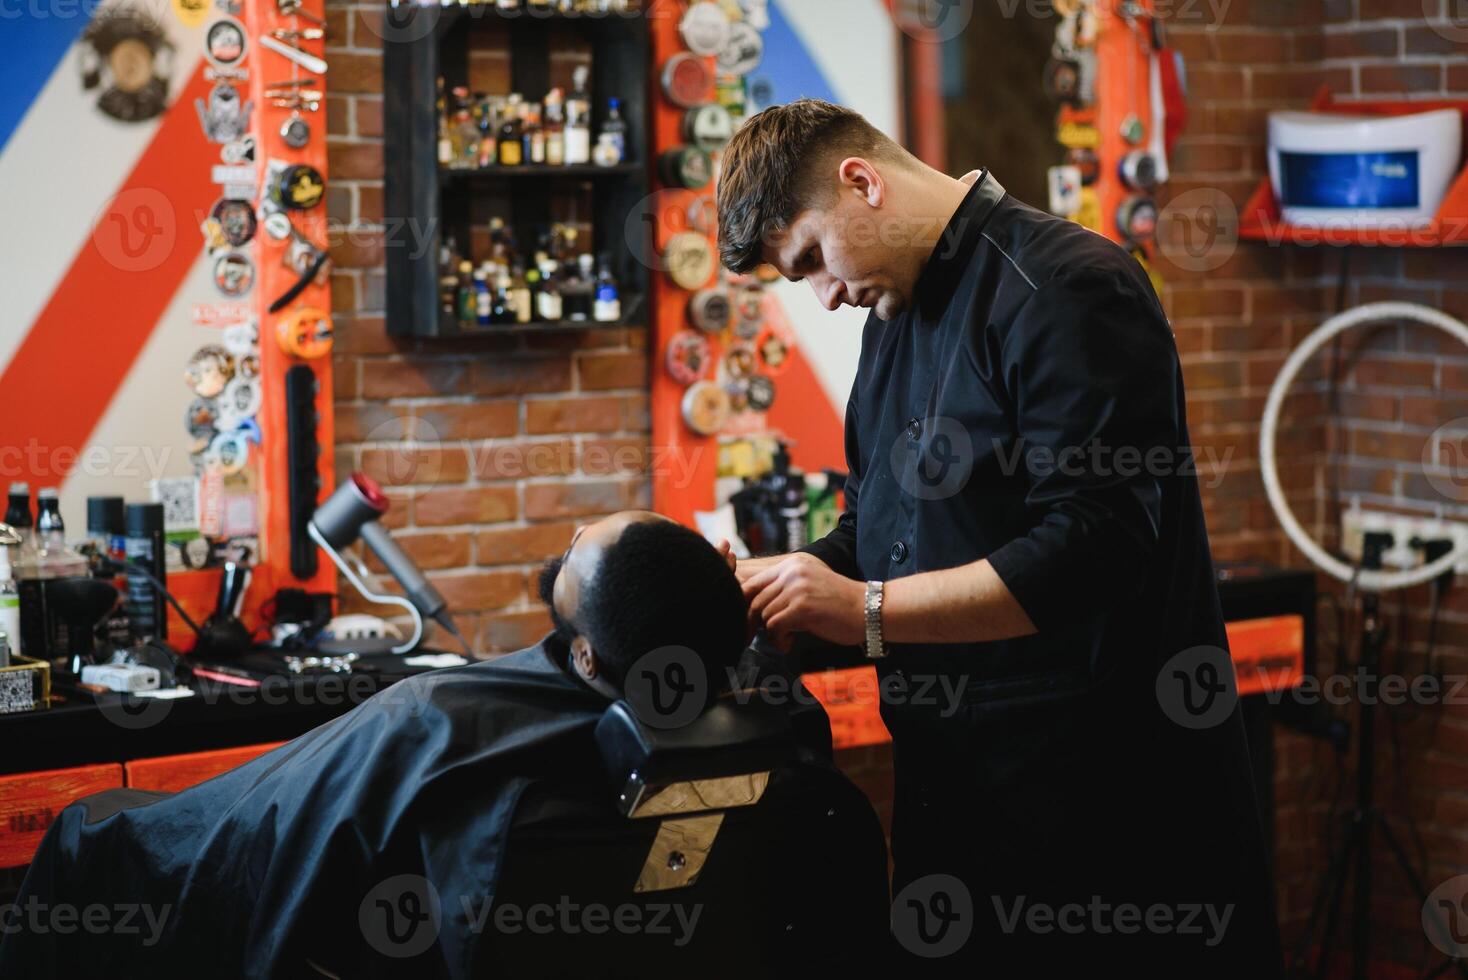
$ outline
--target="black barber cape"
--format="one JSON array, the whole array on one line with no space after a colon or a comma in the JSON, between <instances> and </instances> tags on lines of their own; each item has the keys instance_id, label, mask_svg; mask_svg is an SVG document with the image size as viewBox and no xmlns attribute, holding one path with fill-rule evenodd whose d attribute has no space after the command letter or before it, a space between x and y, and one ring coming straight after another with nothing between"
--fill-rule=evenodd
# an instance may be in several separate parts
<instances>
[{"instance_id":1,"label":"black barber cape","mask_svg":"<svg viewBox=\"0 0 1468 980\"><path fill-rule=\"evenodd\" d=\"M298 974L312 949L365 947L356 912L367 893L390 875L424 876L443 898L437 963L412 960L413 974L465 975L472 955L463 903L447 897L492 895L507 829L519 795L534 777L601 779L592 730L609 702L549 659L564 656L565 648L550 634L539 645L495 660L425 673L387 688L352 711L230 772L172 796L121 790L100 794L66 808L47 832L18 897L22 926L28 901L77 906L146 903L163 924L156 935L143 914L134 916L135 935L15 931L0 946L0 976L277 976ZM381 960L400 972L405 960Z\"/></svg>"},{"instance_id":2,"label":"black barber cape","mask_svg":"<svg viewBox=\"0 0 1468 980\"><path fill-rule=\"evenodd\" d=\"M1169 948L1171 976L1267 974L1280 965L1260 827L1239 711L1195 729L1164 709L1157 681L1171 657L1199 646L1227 649L1186 423L1182 375L1171 330L1143 268L1112 241L1016 201L986 172L976 181L942 235L916 286L914 304L889 322L869 315L845 418L846 510L834 532L806 549L851 579L889 580L987 558L1039 631L1003 642L894 646L878 668L891 687L881 706L895 749L894 893L927 874L949 873L965 881L988 941L970 944L989 953L1033 939L1046 956L1072 947L1113 951L1133 966L1140 950ZM1107 930L1111 911L1091 912L1097 906L1216 903L1218 916L1232 903L1226 928L1182 929ZM1034 903L1087 902L1084 925L1071 932L1027 918Z\"/></svg>"}]
</instances>

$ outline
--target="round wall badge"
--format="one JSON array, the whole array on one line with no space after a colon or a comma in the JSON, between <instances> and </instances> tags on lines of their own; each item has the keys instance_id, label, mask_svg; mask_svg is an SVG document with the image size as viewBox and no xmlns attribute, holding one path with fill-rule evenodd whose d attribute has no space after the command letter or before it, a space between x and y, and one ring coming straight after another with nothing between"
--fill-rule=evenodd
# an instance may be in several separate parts
<instances>
[{"instance_id":1,"label":"round wall badge","mask_svg":"<svg viewBox=\"0 0 1468 980\"><path fill-rule=\"evenodd\" d=\"M685 116L683 130L685 139L696 148L706 153L715 153L722 149L732 138L734 130L733 120L726 108L717 104L710 104L691 109Z\"/></svg>"},{"instance_id":2,"label":"round wall badge","mask_svg":"<svg viewBox=\"0 0 1468 980\"><path fill-rule=\"evenodd\" d=\"M304 359L314 359L325 355L330 352L333 340L333 329L329 314L319 308L303 307L283 316L277 326L277 339L283 351L290 355Z\"/></svg>"},{"instance_id":3,"label":"round wall badge","mask_svg":"<svg viewBox=\"0 0 1468 980\"><path fill-rule=\"evenodd\" d=\"M244 26L234 18L226 17L209 24L205 32L205 54L210 63L219 68L231 68L243 62L248 52L247 37Z\"/></svg>"},{"instance_id":4,"label":"round wall badge","mask_svg":"<svg viewBox=\"0 0 1468 980\"><path fill-rule=\"evenodd\" d=\"M707 187L712 180L713 173L712 162L707 153L697 147L683 146L664 151L659 160L659 169L663 182L670 187L697 190Z\"/></svg>"},{"instance_id":5,"label":"round wall badge","mask_svg":"<svg viewBox=\"0 0 1468 980\"><path fill-rule=\"evenodd\" d=\"M679 33L688 49L696 55L705 56L717 55L727 42L730 35L730 25L729 18L721 7L711 0L699 0L690 5L679 24Z\"/></svg>"},{"instance_id":6,"label":"round wall badge","mask_svg":"<svg viewBox=\"0 0 1468 980\"><path fill-rule=\"evenodd\" d=\"M1100 170L1099 158L1095 150L1087 147L1078 147L1067 150L1066 161L1068 165L1075 166L1080 173L1082 186L1089 187L1095 184L1099 178Z\"/></svg>"},{"instance_id":7,"label":"round wall badge","mask_svg":"<svg viewBox=\"0 0 1468 980\"><path fill-rule=\"evenodd\" d=\"M221 235L227 244L234 247L243 246L254 238L257 228L257 219L251 202L239 199L224 198L217 202L211 210L210 217L218 222Z\"/></svg>"},{"instance_id":8,"label":"round wall badge","mask_svg":"<svg viewBox=\"0 0 1468 980\"><path fill-rule=\"evenodd\" d=\"M244 377L237 374L225 387L218 401L219 417L223 427L234 428L245 419L255 416L260 409L263 396L258 379Z\"/></svg>"},{"instance_id":9,"label":"round wall badge","mask_svg":"<svg viewBox=\"0 0 1468 980\"><path fill-rule=\"evenodd\" d=\"M186 365L185 380L190 389L200 398L215 399L223 392L228 383L235 376L236 364L234 356L220 345L210 344L196 350Z\"/></svg>"},{"instance_id":10,"label":"round wall badge","mask_svg":"<svg viewBox=\"0 0 1468 980\"><path fill-rule=\"evenodd\" d=\"M292 210L308 210L318 205L324 196L325 186L324 179L316 168L303 164L296 164L285 168L280 174L272 188L272 200L281 207Z\"/></svg>"},{"instance_id":11,"label":"round wall badge","mask_svg":"<svg viewBox=\"0 0 1468 980\"><path fill-rule=\"evenodd\" d=\"M729 396L723 387L711 381L701 380L691 385L685 392L681 405L681 413L686 425L697 434L708 436L717 433L728 421L732 412Z\"/></svg>"},{"instance_id":12,"label":"round wall badge","mask_svg":"<svg viewBox=\"0 0 1468 980\"><path fill-rule=\"evenodd\" d=\"M762 62L764 47L762 36L756 29L746 22L739 22L731 25L728 39L717 55L717 65L720 73L743 77L753 71Z\"/></svg>"},{"instance_id":13,"label":"round wall badge","mask_svg":"<svg viewBox=\"0 0 1468 980\"><path fill-rule=\"evenodd\" d=\"M729 380L724 386L730 400L731 409L735 412L745 411L748 407L748 400L749 382L747 378Z\"/></svg>"},{"instance_id":14,"label":"round wall badge","mask_svg":"<svg viewBox=\"0 0 1468 980\"><path fill-rule=\"evenodd\" d=\"M255 275L255 269L251 260L242 253L230 252L219 257L214 263L213 274L215 285L224 296L232 298L239 298L248 294L253 286Z\"/></svg>"},{"instance_id":15,"label":"round wall badge","mask_svg":"<svg viewBox=\"0 0 1468 980\"><path fill-rule=\"evenodd\" d=\"M175 49L161 25L149 14L130 8L114 9L97 13L83 32L79 49L83 89L102 89L97 105L104 114L123 122L138 122L154 118L166 110Z\"/></svg>"},{"instance_id":16,"label":"round wall badge","mask_svg":"<svg viewBox=\"0 0 1468 980\"><path fill-rule=\"evenodd\" d=\"M1153 198L1137 195L1124 200L1119 207L1116 218L1117 227L1128 240L1139 243L1151 240L1155 234L1158 218L1158 210Z\"/></svg>"},{"instance_id":17,"label":"round wall badge","mask_svg":"<svg viewBox=\"0 0 1468 980\"><path fill-rule=\"evenodd\" d=\"M789 364L791 352L789 343L783 335L767 325L755 341L754 346L759 359L760 368L765 373L775 375L784 370Z\"/></svg>"},{"instance_id":18,"label":"round wall badge","mask_svg":"<svg viewBox=\"0 0 1468 980\"><path fill-rule=\"evenodd\" d=\"M755 375L749 379L748 396L749 408L755 411L767 411L773 403L775 396L775 384L770 378L760 375Z\"/></svg>"},{"instance_id":19,"label":"round wall badge","mask_svg":"<svg viewBox=\"0 0 1468 980\"><path fill-rule=\"evenodd\" d=\"M714 78L705 61L686 52L679 52L668 59L664 66L661 77L662 90L669 101L682 108L690 108L707 103L714 84Z\"/></svg>"},{"instance_id":20,"label":"round wall badge","mask_svg":"<svg viewBox=\"0 0 1468 980\"><path fill-rule=\"evenodd\" d=\"M217 432L217 411L213 399L195 398L186 409L185 426L190 438L190 452L195 454L205 451Z\"/></svg>"},{"instance_id":21,"label":"round wall badge","mask_svg":"<svg viewBox=\"0 0 1468 980\"><path fill-rule=\"evenodd\" d=\"M687 386L700 379L703 375L710 356L709 344L705 336L691 330L678 330L669 340L666 351L665 364L670 376L680 384Z\"/></svg>"},{"instance_id":22,"label":"round wall badge","mask_svg":"<svg viewBox=\"0 0 1468 980\"><path fill-rule=\"evenodd\" d=\"M756 354L754 349L749 343L732 344L725 353L723 362L726 371L732 378L745 378L754 374L756 367Z\"/></svg>"},{"instance_id":23,"label":"round wall badge","mask_svg":"<svg viewBox=\"0 0 1468 980\"><path fill-rule=\"evenodd\" d=\"M249 442L243 434L236 432L222 432L215 436L204 455L204 464L206 468L219 471L225 475L233 475L243 470L248 462L249 454Z\"/></svg>"},{"instance_id":24,"label":"round wall badge","mask_svg":"<svg viewBox=\"0 0 1468 980\"><path fill-rule=\"evenodd\" d=\"M711 334L718 334L728 328L732 320L733 312L732 304L726 293L718 289L703 289L695 293L689 301L688 319L695 328Z\"/></svg>"},{"instance_id":25,"label":"round wall badge","mask_svg":"<svg viewBox=\"0 0 1468 980\"><path fill-rule=\"evenodd\" d=\"M708 238L698 232L679 232L669 238L665 258L670 279L679 287L691 291L701 289L714 274L716 266L711 244Z\"/></svg>"}]
</instances>

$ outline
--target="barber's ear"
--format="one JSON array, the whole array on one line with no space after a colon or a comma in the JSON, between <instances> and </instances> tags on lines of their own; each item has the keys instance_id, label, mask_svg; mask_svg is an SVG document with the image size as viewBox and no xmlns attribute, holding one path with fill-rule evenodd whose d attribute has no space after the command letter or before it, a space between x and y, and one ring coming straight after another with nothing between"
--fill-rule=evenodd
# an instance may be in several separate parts
<instances>
[{"instance_id":1,"label":"barber's ear","mask_svg":"<svg viewBox=\"0 0 1468 980\"><path fill-rule=\"evenodd\" d=\"M843 160L839 166L838 175L842 185L843 192L854 194L871 207L880 207L885 199L885 184L880 174L870 161L857 157L851 157Z\"/></svg>"}]
</instances>

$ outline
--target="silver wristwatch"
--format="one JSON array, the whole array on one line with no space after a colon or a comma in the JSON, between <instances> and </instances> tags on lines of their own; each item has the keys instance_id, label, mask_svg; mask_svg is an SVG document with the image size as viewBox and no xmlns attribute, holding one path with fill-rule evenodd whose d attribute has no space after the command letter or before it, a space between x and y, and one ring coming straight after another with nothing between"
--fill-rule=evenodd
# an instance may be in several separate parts
<instances>
[{"instance_id":1,"label":"silver wristwatch","mask_svg":"<svg viewBox=\"0 0 1468 980\"><path fill-rule=\"evenodd\" d=\"M881 612L884 593L884 583L880 581L867 581L866 586L864 607L865 615L865 650L868 659L878 659L886 656L888 651L883 641Z\"/></svg>"}]
</instances>

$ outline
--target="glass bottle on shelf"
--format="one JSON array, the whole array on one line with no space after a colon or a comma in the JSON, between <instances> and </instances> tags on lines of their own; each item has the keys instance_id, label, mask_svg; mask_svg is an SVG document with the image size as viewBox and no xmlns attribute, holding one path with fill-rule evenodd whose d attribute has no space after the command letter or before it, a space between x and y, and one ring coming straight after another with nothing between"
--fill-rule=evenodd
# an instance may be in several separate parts
<instances>
[{"instance_id":1,"label":"glass bottle on shelf","mask_svg":"<svg viewBox=\"0 0 1468 980\"><path fill-rule=\"evenodd\" d=\"M445 92L443 78L438 78L438 91L436 104L438 116L438 140L437 157L440 167L450 166L454 159L454 147L450 131L449 114Z\"/></svg>"},{"instance_id":2,"label":"glass bottle on shelf","mask_svg":"<svg viewBox=\"0 0 1468 980\"><path fill-rule=\"evenodd\" d=\"M474 291L473 266L469 260L460 261L458 269L457 300L457 314L460 322L466 324L474 323L476 315L476 299Z\"/></svg>"},{"instance_id":3,"label":"glass bottle on shelf","mask_svg":"<svg viewBox=\"0 0 1468 980\"><path fill-rule=\"evenodd\" d=\"M482 269L474 272L475 316L475 321L478 326L483 327L491 325L493 311L490 293L485 272Z\"/></svg>"},{"instance_id":4,"label":"glass bottle on shelf","mask_svg":"<svg viewBox=\"0 0 1468 980\"><path fill-rule=\"evenodd\" d=\"M498 120L491 100L482 96L479 105L478 127L479 131L479 144L477 166L482 168L495 165L498 161Z\"/></svg>"},{"instance_id":5,"label":"glass bottle on shelf","mask_svg":"<svg viewBox=\"0 0 1468 980\"><path fill-rule=\"evenodd\" d=\"M569 165L581 165L591 162L591 98L587 88L590 72L588 66L580 65L573 72L574 88L566 103L565 140L565 162Z\"/></svg>"},{"instance_id":6,"label":"glass bottle on shelf","mask_svg":"<svg viewBox=\"0 0 1468 980\"><path fill-rule=\"evenodd\" d=\"M601 130L599 141L608 143L615 150L615 157L608 165L620 164L626 158L626 148L627 126L620 110L621 99L611 97L608 104L608 111Z\"/></svg>"},{"instance_id":7,"label":"glass bottle on shelf","mask_svg":"<svg viewBox=\"0 0 1468 980\"><path fill-rule=\"evenodd\" d=\"M546 149L544 132L542 128L541 107L539 103L530 103L527 108L526 141L526 161L533 164L546 164Z\"/></svg>"},{"instance_id":8,"label":"glass bottle on shelf","mask_svg":"<svg viewBox=\"0 0 1468 980\"><path fill-rule=\"evenodd\" d=\"M456 87L454 91L456 102L455 125L455 166L462 168L472 168L477 165L479 130L473 118L472 107L468 90L463 87Z\"/></svg>"},{"instance_id":9,"label":"glass bottle on shelf","mask_svg":"<svg viewBox=\"0 0 1468 980\"><path fill-rule=\"evenodd\" d=\"M499 133L498 148L499 164L506 166L520 166L523 162L523 149L521 127L519 118L520 108L520 96L512 94L507 101Z\"/></svg>"},{"instance_id":10,"label":"glass bottle on shelf","mask_svg":"<svg viewBox=\"0 0 1468 980\"><path fill-rule=\"evenodd\" d=\"M512 292L512 281L507 268L503 266L498 266L495 293L495 302L496 322L502 324L514 324L518 319L515 307L515 302Z\"/></svg>"},{"instance_id":11,"label":"glass bottle on shelf","mask_svg":"<svg viewBox=\"0 0 1468 980\"><path fill-rule=\"evenodd\" d=\"M516 322L520 324L526 324L532 320L533 310L531 292L523 269L517 265L513 271L511 282L511 296Z\"/></svg>"},{"instance_id":12,"label":"glass bottle on shelf","mask_svg":"<svg viewBox=\"0 0 1468 980\"><path fill-rule=\"evenodd\" d=\"M615 322L623 318L617 282L611 271L610 262L604 258L596 281L593 317L597 322Z\"/></svg>"},{"instance_id":13,"label":"glass bottle on shelf","mask_svg":"<svg viewBox=\"0 0 1468 980\"><path fill-rule=\"evenodd\" d=\"M562 319L563 311L562 297L557 270L557 263L542 253L538 257L541 275L541 283L537 298L537 316L540 320L548 322L558 322Z\"/></svg>"},{"instance_id":14,"label":"glass bottle on shelf","mask_svg":"<svg viewBox=\"0 0 1468 980\"><path fill-rule=\"evenodd\" d=\"M545 162L550 165L559 166L565 164L565 141L563 107L563 94L560 88L553 88L546 94L545 101L544 135L545 141Z\"/></svg>"}]
</instances>

